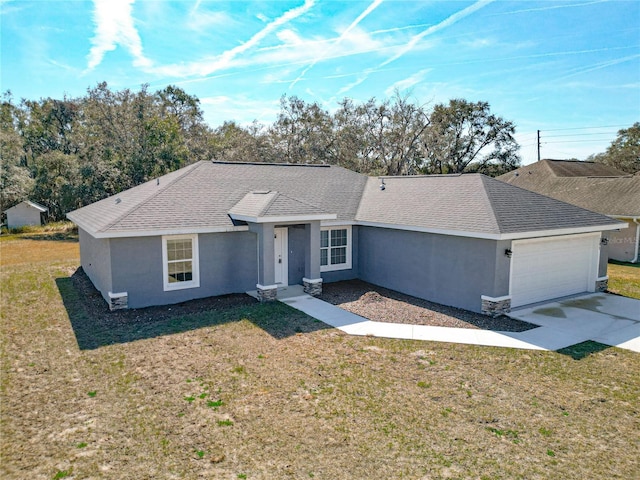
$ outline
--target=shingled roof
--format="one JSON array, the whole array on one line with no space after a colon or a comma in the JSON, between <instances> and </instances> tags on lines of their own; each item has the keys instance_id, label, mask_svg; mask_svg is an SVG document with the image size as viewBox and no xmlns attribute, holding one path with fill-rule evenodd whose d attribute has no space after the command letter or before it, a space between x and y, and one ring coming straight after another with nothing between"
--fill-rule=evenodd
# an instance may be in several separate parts
<instances>
[{"instance_id":1,"label":"shingled roof","mask_svg":"<svg viewBox=\"0 0 640 480\"><path fill-rule=\"evenodd\" d=\"M555 160L541 160L498 177L498 180L603 214L619 217L633 217L640 216L640 176L629 175L612 167L592 162L565 161Z\"/></svg>"},{"instance_id":2,"label":"shingled roof","mask_svg":"<svg viewBox=\"0 0 640 480\"><path fill-rule=\"evenodd\" d=\"M381 179L365 176L337 166L208 162L200 162L69 213L68 218L97 238L125 237L179 233L198 233L244 229L238 222L327 220L339 223L353 223L494 239L545 235L619 228L622 224L604 216L478 174L446 176L384 177L385 190L379 189Z\"/></svg>"},{"instance_id":3,"label":"shingled roof","mask_svg":"<svg viewBox=\"0 0 640 480\"><path fill-rule=\"evenodd\" d=\"M385 189L380 188L381 180L373 179L368 180L356 219L358 223L383 226L390 226L457 235L487 238L515 238L525 233L535 236L534 232L555 231L559 233L583 228L621 225L620 223L605 216L516 187L479 174L461 175L384 177Z\"/></svg>"},{"instance_id":4,"label":"shingled roof","mask_svg":"<svg viewBox=\"0 0 640 480\"><path fill-rule=\"evenodd\" d=\"M298 209L303 201L322 213L335 214L338 221L353 221L356 213L367 177L341 167L324 165L299 165L256 163L235 163L202 161L69 213L68 218L96 237L116 237L195 232L224 231L238 229L228 212L249 193L260 190L277 192L293 201L297 201Z\"/></svg>"},{"instance_id":5,"label":"shingled roof","mask_svg":"<svg viewBox=\"0 0 640 480\"><path fill-rule=\"evenodd\" d=\"M249 221L257 223L280 221L327 220L335 220L337 215L324 212L320 208L277 192L267 191L252 191L244 196L240 201L229 210L229 214L233 220Z\"/></svg>"}]
</instances>

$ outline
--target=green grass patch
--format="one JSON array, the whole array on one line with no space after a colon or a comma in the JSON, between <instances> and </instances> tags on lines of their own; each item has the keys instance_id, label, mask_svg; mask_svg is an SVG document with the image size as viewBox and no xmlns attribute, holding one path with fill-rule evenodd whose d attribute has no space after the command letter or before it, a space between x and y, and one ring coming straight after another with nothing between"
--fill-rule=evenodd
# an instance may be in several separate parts
<instances>
[{"instance_id":1,"label":"green grass patch","mask_svg":"<svg viewBox=\"0 0 640 480\"><path fill-rule=\"evenodd\" d=\"M608 285L608 291L613 293L631 298L640 299L640 263L636 264L615 262L610 262L608 266L608 274L609 278Z\"/></svg>"}]
</instances>

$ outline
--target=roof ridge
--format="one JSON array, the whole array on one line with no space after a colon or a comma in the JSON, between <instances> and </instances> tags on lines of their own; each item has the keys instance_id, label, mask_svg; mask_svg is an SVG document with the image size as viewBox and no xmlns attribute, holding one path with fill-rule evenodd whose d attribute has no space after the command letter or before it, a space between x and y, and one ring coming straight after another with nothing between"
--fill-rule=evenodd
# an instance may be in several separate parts
<instances>
[{"instance_id":1,"label":"roof ridge","mask_svg":"<svg viewBox=\"0 0 640 480\"><path fill-rule=\"evenodd\" d=\"M266 194L268 195L272 193L274 194L268 202L260 211L260 215L264 215L269 209L273 204L278 197L282 194L276 190L268 190L270 191Z\"/></svg>"},{"instance_id":2,"label":"roof ridge","mask_svg":"<svg viewBox=\"0 0 640 480\"><path fill-rule=\"evenodd\" d=\"M287 198L288 199L293 200L304 205L317 209L322 210L318 205L315 205L305 201L289 195L279 192L277 192L278 194L283 196Z\"/></svg>"},{"instance_id":3,"label":"roof ridge","mask_svg":"<svg viewBox=\"0 0 640 480\"><path fill-rule=\"evenodd\" d=\"M477 176L480 180L482 187L482 191L485 198L489 205L492 215L492 219L495 227L499 233L503 233L501 224L496 213L495 205L493 200L487 189L487 184L494 180L497 182L503 183L491 177L487 176L483 174Z\"/></svg>"},{"instance_id":4,"label":"roof ridge","mask_svg":"<svg viewBox=\"0 0 640 480\"><path fill-rule=\"evenodd\" d=\"M106 231L126 217L139 209L161 193L181 179L186 175L202 165L205 161L200 161L185 167L184 166L185 172L181 174L154 192L147 198L130 209L124 212L107 225L96 231L102 232ZM173 171L156 178L159 186L160 184L160 179L177 171ZM115 197L119 194L116 194L111 197ZM148 181L149 182L153 182L153 179Z\"/></svg>"},{"instance_id":5,"label":"roof ridge","mask_svg":"<svg viewBox=\"0 0 640 480\"><path fill-rule=\"evenodd\" d=\"M232 165L245 165L268 166L278 166L301 167L309 167L328 168L333 165L327 164L305 164L299 163L265 162L241 162L225 161L211 160L211 164Z\"/></svg>"}]
</instances>

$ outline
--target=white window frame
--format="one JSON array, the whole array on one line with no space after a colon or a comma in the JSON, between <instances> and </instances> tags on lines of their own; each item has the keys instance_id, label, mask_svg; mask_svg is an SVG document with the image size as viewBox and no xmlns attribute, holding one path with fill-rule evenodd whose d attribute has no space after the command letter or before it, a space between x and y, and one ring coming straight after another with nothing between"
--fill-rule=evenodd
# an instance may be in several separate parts
<instances>
[{"instance_id":1,"label":"white window frame","mask_svg":"<svg viewBox=\"0 0 640 480\"><path fill-rule=\"evenodd\" d=\"M328 260L330 263L331 253L331 230L346 230L347 242L345 246L346 250L346 261L345 263L330 265L332 264L325 265L320 268L321 272L337 271L351 269L352 267L352 229L351 225L344 225L340 226L321 227L321 231L327 231L328 233L329 246L325 247L328 251Z\"/></svg>"},{"instance_id":2,"label":"white window frame","mask_svg":"<svg viewBox=\"0 0 640 480\"><path fill-rule=\"evenodd\" d=\"M172 235L162 236L163 273L163 281L164 291L171 291L192 288L197 288L200 286L199 271L199 259L198 236L197 234L193 234L189 235ZM186 239L190 239L192 243L192 255L191 259L192 265L192 280L180 282L170 283L168 277L168 267L169 263L167 249L167 240L184 240Z\"/></svg>"}]
</instances>

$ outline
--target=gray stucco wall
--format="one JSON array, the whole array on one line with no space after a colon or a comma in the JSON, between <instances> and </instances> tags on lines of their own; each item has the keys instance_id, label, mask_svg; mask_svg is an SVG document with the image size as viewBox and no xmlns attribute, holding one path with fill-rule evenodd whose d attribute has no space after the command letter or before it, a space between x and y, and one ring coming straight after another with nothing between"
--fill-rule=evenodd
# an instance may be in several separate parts
<instances>
[{"instance_id":1,"label":"gray stucco wall","mask_svg":"<svg viewBox=\"0 0 640 480\"><path fill-rule=\"evenodd\" d=\"M193 299L232 293L241 293L255 288L258 279L257 266L257 235L251 232L231 232L225 233L202 234L198 235L199 253L200 287L164 292L163 285L162 242L161 236L111 239L111 267L114 292L128 292L128 306L132 308L177 303Z\"/></svg>"},{"instance_id":2,"label":"gray stucco wall","mask_svg":"<svg viewBox=\"0 0 640 480\"><path fill-rule=\"evenodd\" d=\"M96 239L85 231L79 228L79 235L81 262L82 268L94 285L101 293L105 300L109 301L108 292L112 290L111 264L110 239Z\"/></svg>"},{"instance_id":3,"label":"gray stucco wall","mask_svg":"<svg viewBox=\"0 0 640 480\"><path fill-rule=\"evenodd\" d=\"M481 312L481 295L496 297L508 294L509 260L503 251L510 246L510 242L505 242L369 227L359 227L358 242L359 276L362 280L435 302Z\"/></svg>"}]
</instances>

